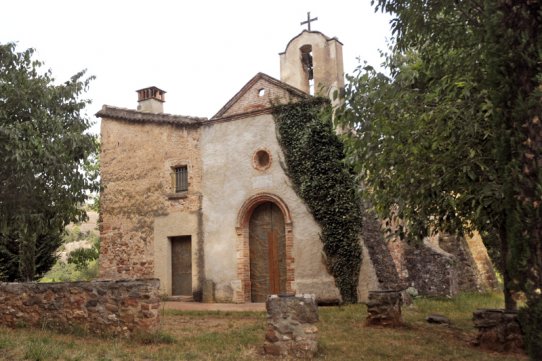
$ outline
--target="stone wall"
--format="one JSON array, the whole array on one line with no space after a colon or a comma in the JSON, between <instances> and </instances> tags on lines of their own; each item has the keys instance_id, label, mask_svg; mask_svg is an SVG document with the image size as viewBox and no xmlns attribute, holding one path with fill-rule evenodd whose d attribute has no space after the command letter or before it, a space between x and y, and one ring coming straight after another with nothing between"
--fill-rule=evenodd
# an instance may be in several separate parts
<instances>
[{"instance_id":1,"label":"stone wall","mask_svg":"<svg viewBox=\"0 0 542 361\"><path fill-rule=\"evenodd\" d=\"M390 289L397 289L409 287L414 287L419 295L430 296L452 296L461 291L487 291L496 289L498 284L494 270L486 249L479 234L467 238L443 234L438 234L425 238L423 244L412 245L396 236L392 236L388 238L382 236L386 230L395 230L398 226L400 221L383 220L381 224L380 236L382 241L373 243L379 248L381 243L385 243L387 247L386 257L390 255L394 264L400 287L386 287ZM370 239L378 239L377 226L371 227L364 224L364 228L369 229ZM376 252L372 253L385 254L381 251Z\"/></svg>"},{"instance_id":2,"label":"stone wall","mask_svg":"<svg viewBox=\"0 0 542 361\"><path fill-rule=\"evenodd\" d=\"M193 259L198 260L198 252L202 251L198 227L198 215L201 209L201 159L199 145L200 131L198 127L192 124L176 124L152 122L143 123L135 120L112 119L107 116L110 112L116 117L116 110L106 108L102 110L101 135L101 172L104 188L101 194L101 226L100 277L104 279L159 277L169 289L162 289L166 294L171 292L171 271L159 266L171 263L170 236L191 236L192 241ZM188 191L181 194L175 194L172 185L172 169L177 166L188 166ZM171 224L192 225L191 229L173 230L171 234L158 233L160 239L155 239L156 234L154 230L156 220L168 217ZM193 261L193 290L198 288L198 272L204 266ZM176 118L166 115L151 115L157 117ZM136 115L146 114L132 111Z\"/></svg>"},{"instance_id":3,"label":"stone wall","mask_svg":"<svg viewBox=\"0 0 542 361\"><path fill-rule=\"evenodd\" d=\"M482 285L482 277L479 273L477 265L470 250L465 238L456 236L446 235L439 236L439 247L454 256L456 261L456 266L461 272L458 278L458 291L481 291L487 288Z\"/></svg>"},{"instance_id":4,"label":"stone wall","mask_svg":"<svg viewBox=\"0 0 542 361\"><path fill-rule=\"evenodd\" d=\"M394 290L406 289L406 282L401 281L398 271L396 267L389 248L386 245L386 240L383 233L380 221L374 211L370 209L369 205L365 203L364 208L362 224L362 235L364 243L369 252L370 258L374 266L378 282L379 289Z\"/></svg>"},{"instance_id":5,"label":"stone wall","mask_svg":"<svg viewBox=\"0 0 542 361\"><path fill-rule=\"evenodd\" d=\"M127 336L134 332L151 332L157 330L159 326L159 279L147 279L145 280L128 280L61 283L0 283L0 325L11 327L34 327L54 329L63 331L82 330L95 334Z\"/></svg>"},{"instance_id":6,"label":"stone wall","mask_svg":"<svg viewBox=\"0 0 542 361\"><path fill-rule=\"evenodd\" d=\"M476 338L473 343L477 346L497 352L511 352L522 353L524 349L523 335L521 327L518 320L517 312L510 312L500 309L478 309L473 314L474 327L478 329L478 333Z\"/></svg>"},{"instance_id":7,"label":"stone wall","mask_svg":"<svg viewBox=\"0 0 542 361\"><path fill-rule=\"evenodd\" d=\"M417 247L411 246L405 244L405 261L409 276L408 279L409 285L415 288L420 295L431 296L444 296L451 297L458 293L458 272L455 258L445 252L429 246L428 244L421 245Z\"/></svg>"}]
</instances>

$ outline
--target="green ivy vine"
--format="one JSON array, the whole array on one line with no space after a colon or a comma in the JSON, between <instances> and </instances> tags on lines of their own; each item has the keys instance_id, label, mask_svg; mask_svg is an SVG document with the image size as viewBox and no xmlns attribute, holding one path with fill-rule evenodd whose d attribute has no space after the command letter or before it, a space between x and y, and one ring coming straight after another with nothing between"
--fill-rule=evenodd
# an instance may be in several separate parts
<instances>
[{"instance_id":1,"label":"green ivy vine","mask_svg":"<svg viewBox=\"0 0 542 361\"><path fill-rule=\"evenodd\" d=\"M332 275L345 303L357 303L357 287L362 254L359 239L361 228L361 201L357 193L353 176L343 161L344 157L343 145L333 129L330 104L323 98L314 98L301 102L275 106L274 113L278 139L285 156L286 171L294 186L295 191L305 203L322 229L320 237L322 241L328 270Z\"/></svg>"}]
</instances>

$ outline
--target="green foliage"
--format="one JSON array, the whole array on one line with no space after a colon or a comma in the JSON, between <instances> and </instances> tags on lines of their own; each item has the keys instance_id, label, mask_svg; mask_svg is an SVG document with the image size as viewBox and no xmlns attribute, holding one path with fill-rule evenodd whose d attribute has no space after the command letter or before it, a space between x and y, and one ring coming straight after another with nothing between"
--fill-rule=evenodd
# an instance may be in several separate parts
<instances>
[{"instance_id":1,"label":"green foliage","mask_svg":"<svg viewBox=\"0 0 542 361\"><path fill-rule=\"evenodd\" d=\"M284 153L287 171L297 193L305 202L316 220L322 228L321 237L329 271L334 277L345 303L357 303L357 287L361 255L359 240L361 228L361 202L357 194L353 178L343 163L344 154L343 145L335 133L331 121L331 111L322 98L298 103L275 107L274 114L277 126L278 138Z\"/></svg>"},{"instance_id":2,"label":"green foliage","mask_svg":"<svg viewBox=\"0 0 542 361\"><path fill-rule=\"evenodd\" d=\"M91 78L83 79L84 72L80 72L62 84L56 85L50 71L40 72L41 62L32 59L33 49L16 53L14 44L0 44L0 260L4 280L34 280L45 272L54 262L54 256L61 234L68 223L85 219L86 214L80 206L87 198L87 193L98 190L94 174L81 172L90 156L96 149L96 137L86 133L91 124L82 112L89 101L79 99L87 88Z\"/></svg>"},{"instance_id":3,"label":"green foliage","mask_svg":"<svg viewBox=\"0 0 542 361\"><path fill-rule=\"evenodd\" d=\"M98 261L96 260L88 262L86 268L79 269L72 263L63 262L59 259L53 266L40 280L40 282L48 283L49 282L67 282L86 281L90 281L96 278L98 274Z\"/></svg>"},{"instance_id":4,"label":"green foliage","mask_svg":"<svg viewBox=\"0 0 542 361\"><path fill-rule=\"evenodd\" d=\"M93 231L81 232L79 227L75 226L66 231L62 239L63 246L59 247L62 249L72 242L77 242L84 241L92 246L89 248L78 248L68 253L66 262L60 259L57 260L52 267L40 280L40 282L62 282L85 281L90 281L98 276L99 262L98 264L100 240L98 236Z\"/></svg>"},{"instance_id":5,"label":"green foliage","mask_svg":"<svg viewBox=\"0 0 542 361\"><path fill-rule=\"evenodd\" d=\"M482 224L490 217L485 211L492 206L499 207L502 203L502 190L495 177L495 169L481 159L488 156L487 138L489 132L477 123L476 112L472 105L481 101L468 94L464 83L451 79L441 87L433 88L431 82L434 77L424 60L415 52L395 53L387 58L385 64L395 74L393 78L377 72L370 66L358 67L355 76L349 76L346 91L347 106L341 116L342 124L354 130L347 134L345 141L349 161L365 185L364 194L372 201L380 215L390 218L397 216L407 222L410 240L422 239L432 231L442 230L454 233L474 224L468 222L473 214L478 213ZM471 184L484 182L483 188L474 188Z\"/></svg>"},{"instance_id":6,"label":"green foliage","mask_svg":"<svg viewBox=\"0 0 542 361\"><path fill-rule=\"evenodd\" d=\"M0 233L0 281L11 282L19 280L21 256L20 255L21 249L20 238L20 233L16 232L10 233ZM40 234L36 236L32 254L34 270L36 277L39 277L47 272L54 265L57 260L56 251L62 244L62 237L61 233L55 230L47 234Z\"/></svg>"},{"instance_id":7,"label":"green foliage","mask_svg":"<svg viewBox=\"0 0 542 361\"><path fill-rule=\"evenodd\" d=\"M92 233L89 233L86 240L91 243L91 248L78 248L70 252L68 255L67 263L75 265L76 270L81 271L88 269L91 262L98 260L100 247L100 241L99 237Z\"/></svg>"},{"instance_id":8,"label":"green foliage","mask_svg":"<svg viewBox=\"0 0 542 361\"><path fill-rule=\"evenodd\" d=\"M542 360L542 298L539 294L537 298L532 296L528 301L526 307L521 308L519 312L519 319L524 335L524 342L528 353L533 360Z\"/></svg>"},{"instance_id":9,"label":"green foliage","mask_svg":"<svg viewBox=\"0 0 542 361\"><path fill-rule=\"evenodd\" d=\"M406 221L411 239L419 239L431 231L465 232L475 228L481 231L503 275L507 309L516 307L509 290L526 292L529 307L537 308L542 287L542 225L540 221L542 200L542 125L541 81L542 77L542 3L535 2L499 0L469 1L373 0L377 9L391 13L394 18L391 23L395 41L384 63L390 75L379 74L370 67L358 68L346 90L346 103L341 122L352 129L347 145L348 157L366 186L365 190L382 216L393 216L392 209L399 209L397 216ZM535 322L538 333L542 333L541 324Z\"/></svg>"}]
</instances>

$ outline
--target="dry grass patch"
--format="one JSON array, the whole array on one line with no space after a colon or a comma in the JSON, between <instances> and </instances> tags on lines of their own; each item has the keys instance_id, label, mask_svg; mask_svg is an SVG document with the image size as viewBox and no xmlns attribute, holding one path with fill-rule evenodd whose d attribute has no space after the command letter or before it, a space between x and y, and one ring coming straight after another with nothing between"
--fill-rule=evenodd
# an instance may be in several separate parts
<instances>
[{"instance_id":1,"label":"dry grass patch","mask_svg":"<svg viewBox=\"0 0 542 361\"><path fill-rule=\"evenodd\" d=\"M0 328L0 360L27 360L42 361L55 360L75 361L80 360L113 361L224 360L238 361L261 360L281 360L276 358L262 356L261 351L266 321L264 312L197 312L165 310L163 314L161 331L150 335L139 335L130 340L103 338L78 334L62 334L45 330ZM374 328L365 327L366 307L362 305L320 308L320 350L315 360L368 360L372 361L387 360L414 360L418 361L461 360L501 361L528 360L525 356L493 354L470 346L469 342L474 336L471 319L473 309L480 307L501 307L502 299L497 295L463 295L453 300L443 299L418 299L413 306L405 307L403 311L406 326L397 329ZM452 320L452 327L427 324L424 318L430 313L442 313Z\"/></svg>"}]
</instances>

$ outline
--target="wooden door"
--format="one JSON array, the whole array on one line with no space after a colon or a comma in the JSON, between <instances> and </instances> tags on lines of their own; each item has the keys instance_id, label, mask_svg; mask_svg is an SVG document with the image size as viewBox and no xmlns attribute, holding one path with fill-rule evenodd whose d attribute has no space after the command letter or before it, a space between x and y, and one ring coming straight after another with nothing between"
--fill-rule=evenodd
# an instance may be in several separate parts
<instances>
[{"instance_id":1,"label":"wooden door","mask_svg":"<svg viewBox=\"0 0 542 361\"><path fill-rule=\"evenodd\" d=\"M256 207L252 214L249 225L250 270L251 290L251 296L252 302L265 302L269 294L274 294L285 293L286 289L285 235L285 230L284 219L281 211L275 204L268 202L260 205Z\"/></svg>"},{"instance_id":2,"label":"wooden door","mask_svg":"<svg viewBox=\"0 0 542 361\"><path fill-rule=\"evenodd\" d=\"M191 236L182 236L180 237L175 237L171 238L172 254L172 295L192 296L192 265L191 242Z\"/></svg>"}]
</instances>

